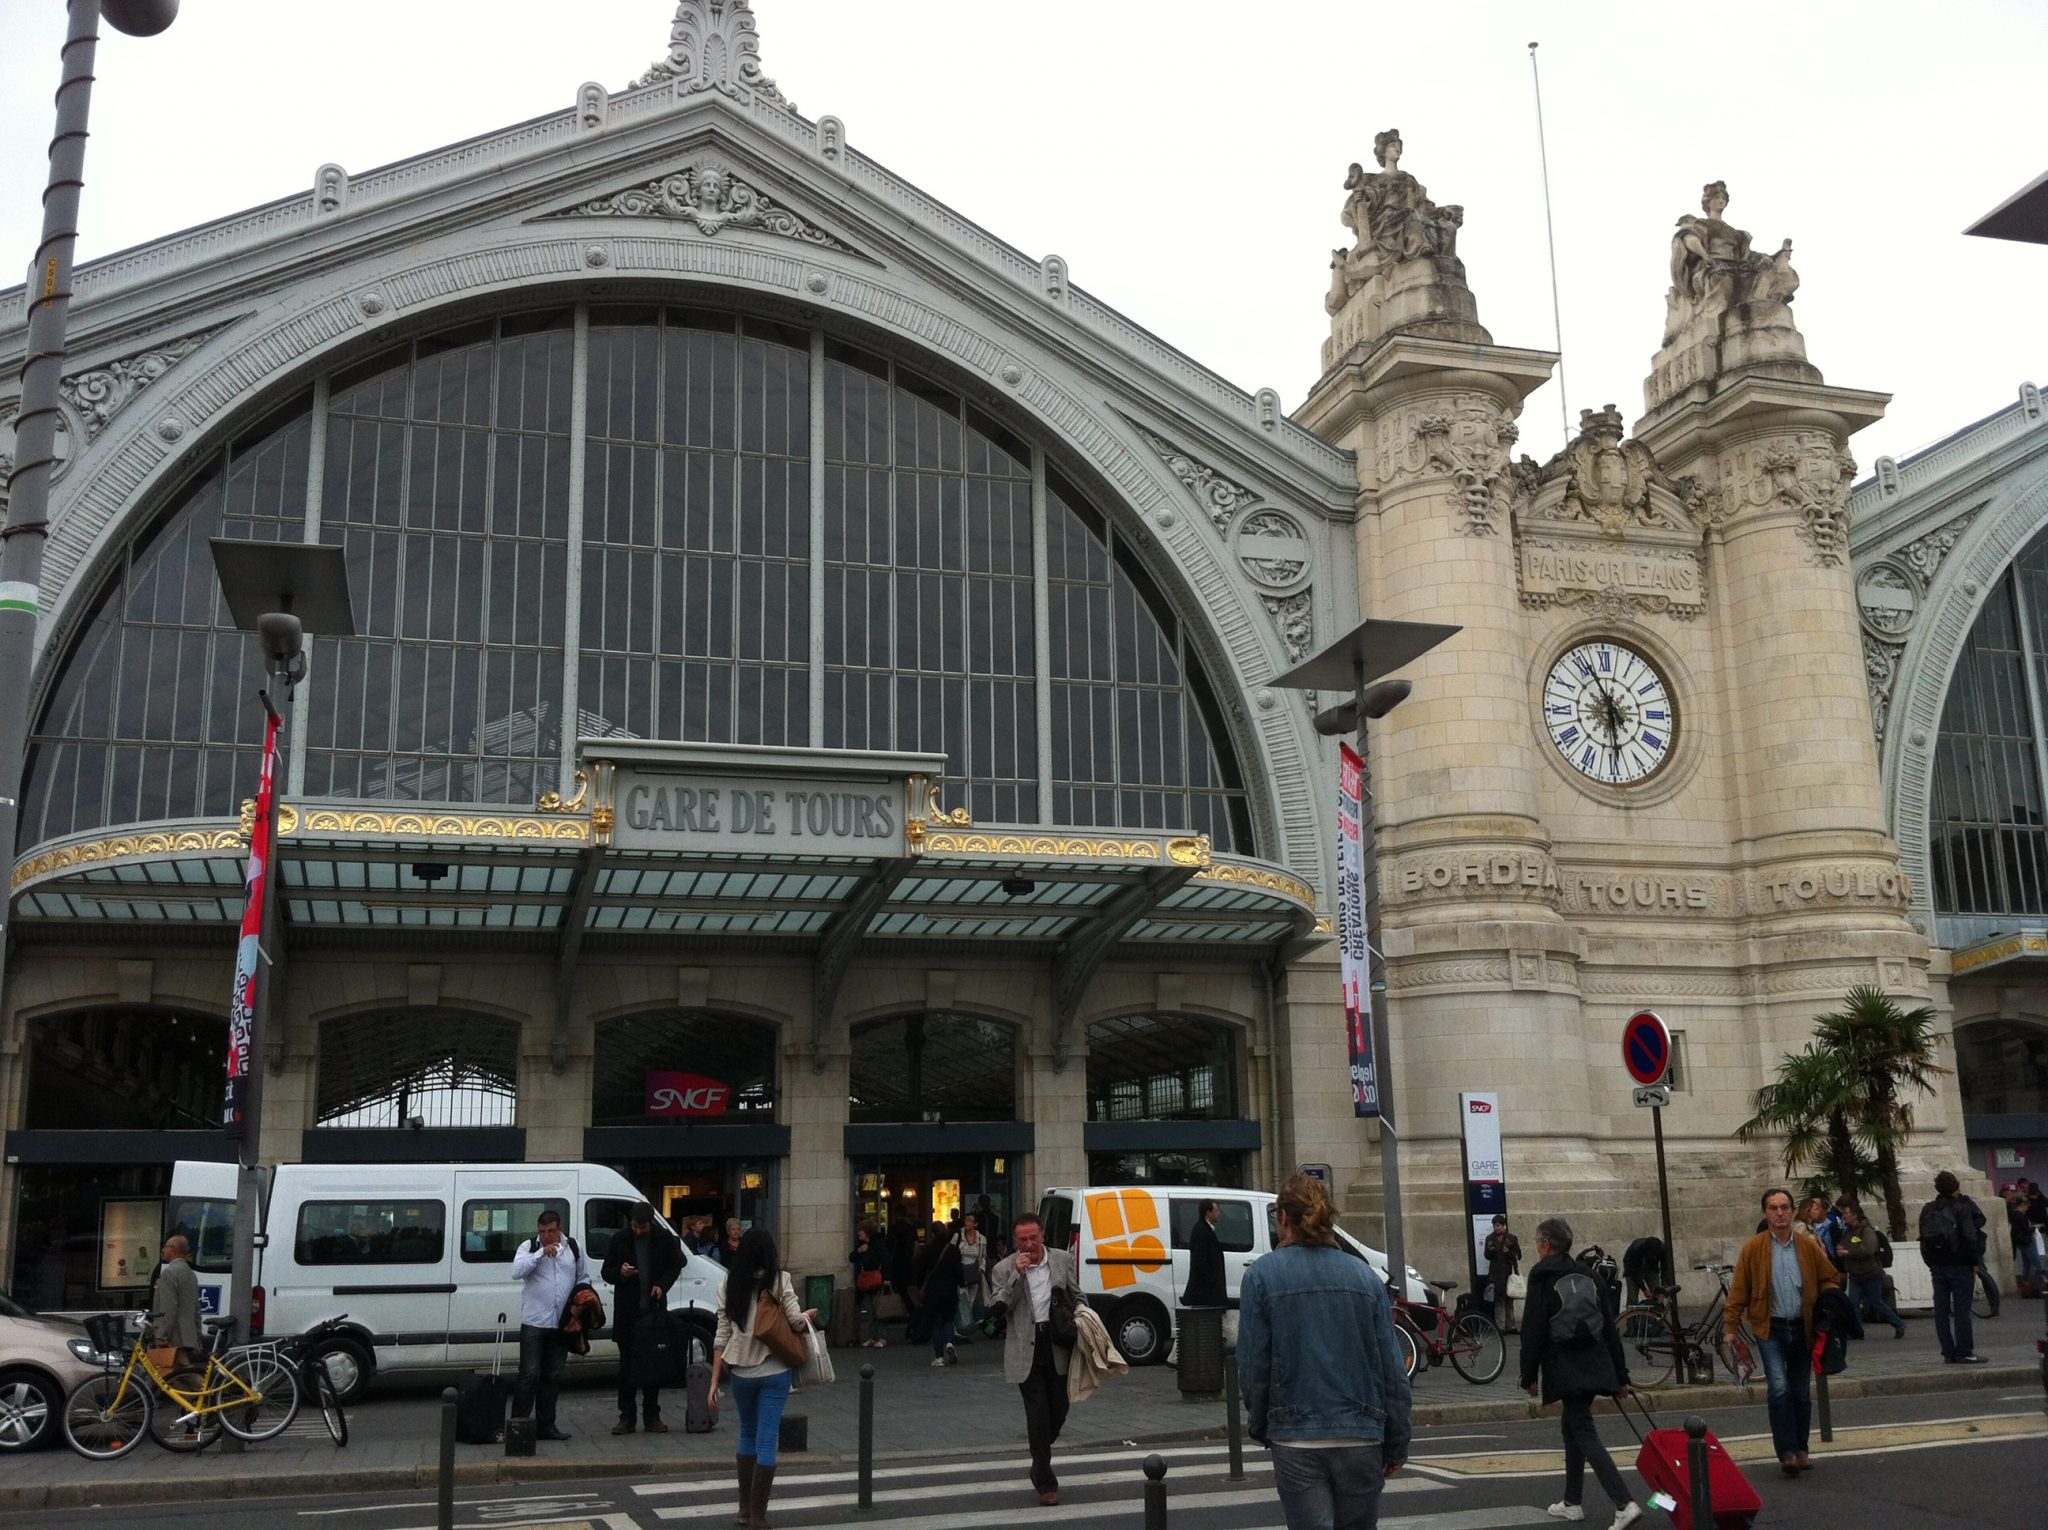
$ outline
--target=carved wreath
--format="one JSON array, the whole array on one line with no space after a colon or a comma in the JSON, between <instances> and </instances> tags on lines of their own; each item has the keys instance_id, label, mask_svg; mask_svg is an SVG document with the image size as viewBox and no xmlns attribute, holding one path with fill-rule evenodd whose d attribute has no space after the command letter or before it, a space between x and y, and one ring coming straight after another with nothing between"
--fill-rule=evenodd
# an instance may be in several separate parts
<instances>
[{"instance_id":1,"label":"carved wreath","mask_svg":"<svg viewBox=\"0 0 2048 1530\"><path fill-rule=\"evenodd\" d=\"M578 204L555 216L579 216L657 218L688 222L708 236L727 228L744 228L844 252L850 248L719 165L691 166L646 184Z\"/></svg>"}]
</instances>

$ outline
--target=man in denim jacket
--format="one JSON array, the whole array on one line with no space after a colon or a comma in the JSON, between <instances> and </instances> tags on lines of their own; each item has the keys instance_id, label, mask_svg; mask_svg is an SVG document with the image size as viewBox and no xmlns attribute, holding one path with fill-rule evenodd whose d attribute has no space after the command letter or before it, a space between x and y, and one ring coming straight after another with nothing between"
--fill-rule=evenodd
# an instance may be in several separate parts
<instances>
[{"instance_id":1,"label":"man in denim jacket","mask_svg":"<svg viewBox=\"0 0 2048 1530\"><path fill-rule=\"evenodd\" d=\"M1411 1394L1384 1284L1364 1262L1337 1244L1329 1194L1319 1182L1297 1174L1286 1183L1276 1201L1280 1247L1248 1269L1242 1282L1237 1360L1252 1438L1272 1448L1276 1486L1290 1530L1368 1530L1377 1523L1382 1486L1407 1459L1411 1436Z\"/></svg>"}]
</instances>

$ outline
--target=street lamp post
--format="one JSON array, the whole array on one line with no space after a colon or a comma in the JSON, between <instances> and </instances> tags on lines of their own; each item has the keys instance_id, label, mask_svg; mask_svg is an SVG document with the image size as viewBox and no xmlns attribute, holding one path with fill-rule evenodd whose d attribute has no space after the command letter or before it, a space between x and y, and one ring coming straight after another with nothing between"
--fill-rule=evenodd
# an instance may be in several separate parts
<instances>
[{"instance_id":1,"label":"street lamp post","mask_svg":"<svg viewBox=\"0 0 2048 1530\"><path fill-rule=\"evenodd\" d=\"M291 689L307 675L305 637L309 630L351 636L355 630L348 592L344 549L337 546L260 543L216 538L210 542L218 578L236 626L259 635L267 685L257 693L265 714L266 735L259 803L265 817L251 829L250 906L245 912L231 1001L224 1127L237 1152L237 1189L228 1310L243 1324L252 1323L255 1262L262 1205L261 1146L265 1046L271 1000L279 877L278 827L284 783L276 776L277 734L290 710ZM269 687L283 685L284 706L274 705ZM223 1440L224 1449L238 1451L242 1444L231 1432Z\"/></svg>"},{"instance_id":2,"label":"street lamp post","mask_svg":"<svg viewBox=\"0 0 2048 1530\"><path fill-rule=\"evenodd\" d=\"M1370 766L1368 723L1384 717L1411 693L1410 681L1380 678L1413 661L1461 629L1441 624L1367 620L1332 644L1270 682L1277 688L1349 691L1348 698L1316 715L1316 731L1332 737L1356 731L1356 751L1361 759L1360 826L1364 936L1373 1072L1377 1082L1388 1285L1395 1296L1406 1298L1406 1262L1395 1115L1376 839L1376 806Z\"/></svg>"},{"instance_id":3,"label":"street lamp post","mask_svg":"<svg viewBox=\"0 0 2048 1530\"><path fill-rule=\"evenodd\" d=\"M8 481L4 523L0 523L0 676L6 679L0 694L0 849L11 872L19 830L19 801L30 718L27 688L32 665L51 478L55 467L60 383L64 363L88 119L100 18L128 35L153 36L171 25L180 0L70 0L40 238L27 287L28 327L13 469ZM0 1015L5 1012L6 936L12 898L0 889Z\"/></svg>"}]
</instances>

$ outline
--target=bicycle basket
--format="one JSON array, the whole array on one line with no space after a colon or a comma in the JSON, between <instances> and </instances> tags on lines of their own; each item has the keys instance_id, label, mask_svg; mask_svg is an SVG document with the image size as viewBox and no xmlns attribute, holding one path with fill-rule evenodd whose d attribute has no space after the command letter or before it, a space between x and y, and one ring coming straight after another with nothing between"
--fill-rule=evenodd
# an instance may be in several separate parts
<instances>
[{"instance_id":1,"label":"bicycle basket","mask_svg":"<svg viewBox=\"0 0 2048 1530\"><path fill-rule=\"evenodd\" d=\"M128 1313L107 1313L89 1316L83 1320L87 1335L94 1350L101 1354L112 1356L125 1352L128 1346Z\"/></svg>"}]
</instances>

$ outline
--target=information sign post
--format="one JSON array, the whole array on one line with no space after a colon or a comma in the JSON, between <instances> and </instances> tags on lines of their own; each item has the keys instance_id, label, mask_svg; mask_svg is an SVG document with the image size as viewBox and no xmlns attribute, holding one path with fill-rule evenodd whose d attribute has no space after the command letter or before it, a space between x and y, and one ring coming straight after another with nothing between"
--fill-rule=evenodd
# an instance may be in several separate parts
<instances>
[{"instance_id":1,"label":"information sign post","mask_svg":"<svg viewBox=\"0 0 2048 1530\"><path fill-rule=\"evenodd\" d=\"M1652 1115L1663 1243L1672 1272L1677 1270L1677 1256L1673 1242L1664 1138L1661 1123L1663 1103L1669 1100L1669 1089L1659 1087L1669 1070L1672 1048L1669 1030L1659 1015L1644 1009L1631 1016L1624 1026L1622 1049L1626 1069L1637 1085L1636 1104L1649 1108ZM1672 1318L1678 1320L1676 1297L1672 1298Z\"/></svg>"}]
</instances>

